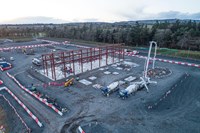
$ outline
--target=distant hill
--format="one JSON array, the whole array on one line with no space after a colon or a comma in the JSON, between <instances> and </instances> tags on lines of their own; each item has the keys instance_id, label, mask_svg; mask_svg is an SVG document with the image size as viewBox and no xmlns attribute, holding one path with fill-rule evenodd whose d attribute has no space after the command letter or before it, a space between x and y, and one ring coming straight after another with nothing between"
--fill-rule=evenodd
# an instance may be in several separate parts
<instances>
[{"instance_id":1,"label":"distant hill","mask_svg":"<svg viewBox=\"0 0 200 133\"><path fill-rule=\"evenodd\" d=\"M136 22L144 24L148 24L152 25L158 22L161 23L165 23L166 22L170 23L174 23L178 20L181 22L186 22L190 21L190 19L156 19L158 20L154 19L156 20L141 20L133 21L129 21L115 22L115 24L121 24L128 25L126 24L131 25L135 25L136 23ZM191 20L193 22L198 22L199 24L200 20Z\"/></svg>"},{"instance_id":2,"label":"distant hill","mask_svg":"<svg viewBox=\"0 0 200 133\"><path fill-rule=\"evenodd\" d=\"M0 38L5 38L28 37L33 37L35 38L43 36L43 37L64 38L88 41L96 42L109 43L123 43L127 45L136 46L144 46L148 45L149 41L153 40L157 41L160 47L188 49L200 50L200 20L178 19L160 19L156 20L145 20L117 22L112 23L102 22L80 22L74 23L52 24L54 23L44 24L40 23L36 24L18 24L0 25Z\"/></svg>"},{"instance_id":3,"label":"distant hill","mask_svg":"<svg viewBox=\"0 0 200 133\"><path fill-rule=\"evenodd\" d=\"M44 25L48 26L49 24L49 26L56 25L69 25L74 26L84 24L90 24L103 25L111 24L118 25L135 25L136 23L137 22L141 24L147 24L152 25L158 22L160 23L164 23L166 22L170 23L174 23L178 20L181 22L187 22L191 20L190 19L162 19L146 20L129 21L128 21L112 22L114 23L104 22L74 22L70 23L70 22L68 23L67 21L67 23L63 21L62 23L57 23L60 22L60 21L55 20L57 19L52 19L52 22L51 23L47 23L49 22L44 19L47 19L45 18L41 19L46 21L44 21L44 23L41 22L41 21L37 23L36 19L31 25L30 21L27 21L29 19L27 18L19 21L21 22L26 22L28 23L20 24L0 24L0 26L29 26L31 27L35 25L40 26ZM195 22L200 23L200 20L192 20L190 21ZM24 21L25 19L26 21Z\"/></svg>"}]
</instances>

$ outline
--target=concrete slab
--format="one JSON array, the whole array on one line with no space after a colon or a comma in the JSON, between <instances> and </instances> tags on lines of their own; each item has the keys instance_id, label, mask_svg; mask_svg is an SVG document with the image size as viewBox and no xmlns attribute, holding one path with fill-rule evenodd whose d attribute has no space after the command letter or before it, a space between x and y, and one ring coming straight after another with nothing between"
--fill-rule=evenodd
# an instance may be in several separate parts
<instances>
[{"instance_id":1,"label":"concrete slab","mask_svg":"<svg viewBox=\"0 0 200 133\"><path fill-rule=\"evenodd\" d=\"M97 89L99 89L103 87L99 84L96 84L92 86Z\"/></svg>"},{"instance_id":2,"label":"concrete slab","mask_svg":"<svg viewBox=\"0 0 200 133\"><path fill-rule=\"evenodd\" d=\"M81 83L87 85L91 85L93 83L85 79L83 79L79 81Z\"/></svg>"},{"instance_id":3,"label":"concrete slab","mask_svg":"<svg viewBox=\"0 0 200 133\"><path fill-rule=\"evenodd\" d=\"M119 67L115 68L118 70L123 70L123 68Z\"/></svg>"},{"instance_id":4,"label":"concrete slab","mask_svg":"<svg viewBox=\"0 0 200 133\"><path fill-rule=\"evenodd\" d=\"M128 65L132 67L138 67L139 65L139 64L132 62L124 61L124 64Z\"/></svg>"},{"instance_id":5,"label":"concrete slab","mask_svg":"<svg viewBox=\"0 0 200 133\"><path fill-rule=\"evenodd\" d=\"M126 78L123 80L131 82L135 80L136 78L137 77L130 76Z\"/></svg>"},{"instance_id":6,"label":"concrete slab","mask_svg":"<svg viewBox=\"0 0 200 133\"><path fill-rule=\"evenodd\" d=\"M111 72L107 71L105 71L104 74L109 75L107 74L111 74Z\"/></svg>"},{"instance_id":7,"label":"concrete slab","mask_svg":"<svg viewBox=\"0 0 200 133\"><path fill-rule=\"evenodd\" d=\"M94 80L98 78L94 76L92 76L88 78L93 81Z\"/></svg>"},{"instance_id":8,"label":"concrete slab","mask_svg":"<svg viewBox=\"0 0 200 133\"><path fill-rule=\"evenodd\" d=\"M118 72L114 72L111 74L115 75L119 75L119 73Z\"/></svg>"},{"instance_id":9,"label":"concrete slab","mask_svg":"<svg viewBox=\"0 0 200 133\"><path fill-rule=\"evenodd\" d=\"M103 68L98 69L101 71L106 70Z\"/></svg>"},{"instance_id":10,"label":"concrete slab","mask_svg":"<svg viewBox=\"0 0 200 133\"><path fill-rule=\"evenodd\" d=\"M112 64L114 65L110 65L113 67L117 67L117 64Z\"/></svg>"}]
</instances>

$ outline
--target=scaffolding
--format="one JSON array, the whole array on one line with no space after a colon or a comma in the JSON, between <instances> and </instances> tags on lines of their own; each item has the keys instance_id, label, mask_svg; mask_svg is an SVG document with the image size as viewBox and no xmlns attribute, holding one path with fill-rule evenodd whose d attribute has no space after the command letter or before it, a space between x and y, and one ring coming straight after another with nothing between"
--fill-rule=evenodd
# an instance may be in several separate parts
<instances>
[{"instance_id":1,"label":"scaffolding","mask_svg":"<svg viewBox=\"0 0 200 133\"><path fill-rule=\"evenodd\" d=\"M51 79L56 80L57 80L58 73L56 72L58 68L62 71L61 75L62 73L63 78L65 78L69 76L69 72L66 70L70 70L71 75L74 75L98 68L109 65L114 63L119 62L124 60L124 51L123 47L119 44L115 44L115 45L106 46L91 48L86 48L77 50L67 51L57 53L43 54L42 57L44 75L48 77L51 76ZM87 66L83 68L84 64L87 64ZM98 61L98 65L97 67L97 63ZM80 70L76 70L79 69L80 67Z\"/></svg>"}]
</instances>

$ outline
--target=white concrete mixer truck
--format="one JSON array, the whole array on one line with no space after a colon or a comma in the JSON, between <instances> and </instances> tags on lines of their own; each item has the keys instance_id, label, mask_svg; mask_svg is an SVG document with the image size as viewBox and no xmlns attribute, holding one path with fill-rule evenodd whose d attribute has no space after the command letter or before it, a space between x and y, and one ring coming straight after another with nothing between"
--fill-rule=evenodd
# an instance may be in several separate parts
<instances>
[{"instance_id":1,"label":"white concrete mixer truck","mask_svg":"<svg viewBox=\"0 0 200 133\"><path fill-rule=\"evenodd\" d=\"M104 94L106 96L108 96L112 93L118 90L119 88L119 82L117 81L115 82L114 82L107 86L102 88L101 90L103 95Z\"/></svg>"},{"instance_id":2,"label":"white concrete mixer truck","mask_svg":"<svg viewBox=\"0 0 200 133\"><path fill-rule=\"evenodd\" d=\"M153 83L157 84L158 83L154 81L150 81L150 80L148 77L145 81L144 78L140 77L141 81L139 82L135 82L127 87L126 89L122 90L119 91L119 96L124 99L126 98L131 94L139 90L144 88L145 87L148 93L149 91L149 90L147 86L148 84Z\"/></svg>"}]
</instances>

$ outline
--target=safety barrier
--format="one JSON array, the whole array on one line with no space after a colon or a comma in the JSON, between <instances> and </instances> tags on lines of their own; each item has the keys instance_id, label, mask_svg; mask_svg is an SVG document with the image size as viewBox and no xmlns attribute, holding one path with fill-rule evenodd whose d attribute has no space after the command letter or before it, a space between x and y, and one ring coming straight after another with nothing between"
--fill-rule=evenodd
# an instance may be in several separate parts
<instances>
[{"instance_id":1,"label":"safety barrier","mask_svg":"<svg viewBox=\"0 0 200 133\"><path fill-rule=\"evenodd\" d=\"M17 81L15 77L11 75L7 72L7 75L11 78L17 83L19 87L23 89L23 90L27 92L31 95L33 96L41 102L43 103L52 109L57 113L62 116L64 114L60 111L54 106L43 99L38 96L34 93L29 90L22 85L21 86L21 82L20 84L18 80Z\"/></svg>"},{"instance_id":2,"label":"safety barrier","mask_svg":"<svg viewBox=\"0 0 200 133\"><path fill-rule=\"evenodd\" d=\"M26 129L28 132L29 133L31 132L31 130L27 125L25 122L20 116L17 111L14 107L10 102L4 95L0 94L0 97L3 97L4 99L14 111L15 113L22 123L23 124L25 124L23 125L27 128Z\"/></svg>"},{"instance_id":3,"label":"safety barrier","mask_svg":"<svg viewBox=\"0 0 200 133\"><path fill-rule=\"evenodd\" d=\"M80 125L78 128L78 129L80 132L81 133L85 133L85 132L81 127Z\"/></svg>"},{"instance_id":4,"label":"safety barrier","mask_svg":"<svg viewBox=\"0 0 200 133\"><path fill-rule=\"evenodd\" d=\"M21 46L10 47L0 48L0 52L10 50L22 49L26 48L30 48L43 47L55 45L63 45L68 43L68 41L65 41L65 43L61 42L62 43L52 41L44 40L40 40L43 41L50 43L48 44L37 44L33 45Z\"/></svg>"},{"instance_id":5,"label":"safety barrier","mask_svg":"<svg viewBox=\"0 0 200 133\"><path fill-rule=\"evenodd\" d=\"M3 88L18 102L22 107L31 117L39 126L40 127L42 127L42 124L36 116L23 104L11 91L6 87Z\"/></svg>"},{"instance_id":6,"label":"safety barrier","mask_svg":"<svg viewBox=\"0 0 200 133\"><path fill-rule=\"evenodd\" d=\"M162 62L174 64L183 65L187 66L200 68L200 65L198 64L190 63L186 62L182 62L170 60L162 59L158 58L155 58L155 60ZM142 56L133 54L127 54L127 56L131 56L140 58L144 59L148 58L146 56ZM151 60L153 59L151 58L150 58Z\"/></svg>"}]
</instances>

